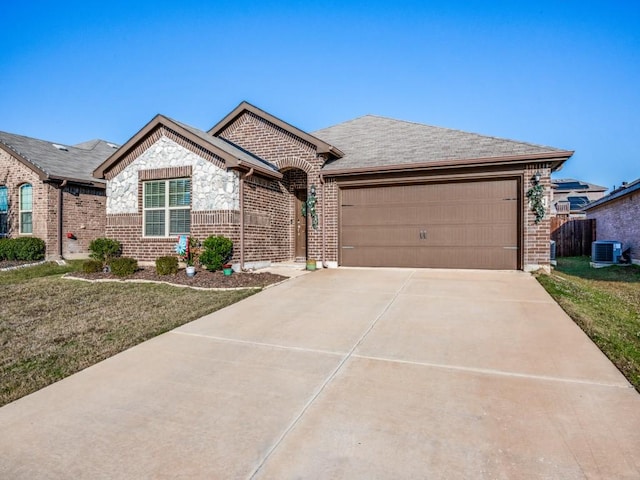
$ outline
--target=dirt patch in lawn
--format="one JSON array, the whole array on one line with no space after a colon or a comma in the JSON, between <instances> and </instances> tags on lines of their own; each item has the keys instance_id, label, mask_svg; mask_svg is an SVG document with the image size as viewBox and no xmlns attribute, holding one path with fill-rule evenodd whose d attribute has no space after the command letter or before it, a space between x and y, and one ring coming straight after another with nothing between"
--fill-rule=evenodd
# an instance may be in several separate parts
<instances>
[{"instance_id":1,"label":"dirt patch in lawn","mask_svg":"<svg viewBox=\"0 0 640 480\"><path fill-rule=\"evenodd\" d=\"M205 270L197 270L195 277L188 277L183 269L174 275L158 275L153 267L139 269L132 275L125 277L119 277L110 273L91 273L75 272L66 274L65 278L75 278L94 281L147 281L160 282L183 286L198 288L215 289L244 288L262 288L286 280L288 277L267 272L252 273L236 272L226 277L221 271L212 272Z\"/></svg>"}]
</instances>

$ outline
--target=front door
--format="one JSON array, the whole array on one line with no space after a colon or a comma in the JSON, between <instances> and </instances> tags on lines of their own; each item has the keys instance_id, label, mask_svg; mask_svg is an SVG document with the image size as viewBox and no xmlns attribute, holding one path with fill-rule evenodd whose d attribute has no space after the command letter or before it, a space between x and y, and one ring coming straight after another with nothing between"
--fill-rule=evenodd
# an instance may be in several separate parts
<instances>
[{"instance_id":1,"label":"front door","mask_svg":"<svg viewBox=\"0 0 640 480\"><path fill-rule=\"evenodd\" d=\"M303 214L303 206L306 202L307 196L306 190L296 190L295 193L296 198L295 205L295 212L294 216L295 222L295 255L296 259L305 259L307 252L307 216Z\"/></svg>"}]
</instances>

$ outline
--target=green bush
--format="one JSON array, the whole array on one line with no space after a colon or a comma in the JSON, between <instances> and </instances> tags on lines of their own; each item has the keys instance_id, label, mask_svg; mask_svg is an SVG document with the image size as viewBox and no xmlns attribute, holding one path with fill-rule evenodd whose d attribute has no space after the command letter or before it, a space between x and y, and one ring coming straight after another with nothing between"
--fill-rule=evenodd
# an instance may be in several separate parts
<instances>
[{"instance_id":1,"label":"green bush","mask_svg":"<svg viewBox=\"0 0 640 480\"><path fill-rule=\"evenodd\" d=\"M46 247L45 243L42 239L35 237L18 237L13 240L15 243L15 252L17 260L32 261L37 261L45 258L45 251Z\"/></svg>"},{"instance_id":2,"label":"green bush","mask_svg":"<svg viewBox=\"0 0 640 480\"><path fill-rule=\"evenodd\" d=\"M225 263L230 259L233 251L233 243L230 239L223 236L211 236L203 241L203 250L199 258L200 264L204 265L210 271L220 270Z\"/></svg>"},{"instance_id":3,"label":"green bush","mask_svg":"<svg viewBox=\"0 0 640 480\"><path fill-rule=\"evenodd\" d=\"M16 255L15 242L13 239L5 238L0 238L0 260L16 260Z\"/></svg>"},{"instance_id":4,"label":"green bush","mask_svg":"<svg viewBox=\"0 0 640 480\"><path fill-rule=\"evenodd\" d=\"M178 258L174 256L164 256L156 259L155 263L156 269L156 273L159 275L167 275L176 274L178 271Z\"/></svg>"},{"instance_id":5,"label":"green bush","mask_svg":"<svg viewBox=\"0 0 640 480\"><path fill-rule=\"evenodd\" d=\"M35 237L19 237L17 238L4 238L0 239L0 260L12 260L35 261L44 259L46 247L45 243L42 239Z\"/></svg>"},{"instance_id":6,"label":"green bush","mask_svg":"<svg viewBox=\"0 0 640 480\"><path fill-rule=\"evenodd\" d=\"M85 260L82 264L82 271L85 273L95 273L100 272L103 270L103 266L101 261L97 260L89 259L90 260Z\"/></svg>"},{"instance_id":7,"label":"green bush","mask_svg":"<svg viewBox=\"0 0 640 480\"><path fill-rule=\"evenodd\" d=\"M111 259L112 259L120 255L121 249L121 243L117 240L106 238L96 238L89 243L90 257L93 259L100 261L105 265L109 263Z\"/></svg>"},{"instance_id":8,"label":"green bush","mask_svg":"<svg viewBox=\"0 0 640 480\"><path fill-rule=\"evenodd\" d=\"M111 271L114 275L122 277L126 276L131 275L138 269L138 265L137 260L129 257L119 257L111 260L109 264Z\"/></svg>"}]
</instances>

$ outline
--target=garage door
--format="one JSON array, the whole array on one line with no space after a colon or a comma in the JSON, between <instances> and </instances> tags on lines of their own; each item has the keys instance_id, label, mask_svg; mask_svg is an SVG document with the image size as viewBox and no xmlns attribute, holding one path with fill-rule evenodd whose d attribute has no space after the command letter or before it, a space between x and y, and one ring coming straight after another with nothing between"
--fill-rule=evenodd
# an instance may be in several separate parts
<instances>
[{"instance_id":1,"label":"garage door","mask_svg":"<svg viewBox=\"0 0 640 480\"><path fill-rule=\"evenodd\" d=\"M340 235L340 264L347 266L419 267L491 269L518 269L518 183L517 179L484 181L341 188Z\"/></svg>"}]
</instances>

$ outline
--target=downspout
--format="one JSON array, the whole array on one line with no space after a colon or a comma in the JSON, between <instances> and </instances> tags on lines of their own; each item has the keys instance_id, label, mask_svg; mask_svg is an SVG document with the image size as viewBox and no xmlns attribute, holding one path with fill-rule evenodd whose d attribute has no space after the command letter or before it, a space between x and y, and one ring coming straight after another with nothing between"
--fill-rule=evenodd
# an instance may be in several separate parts
<instances>
[{"instance_id":1,"label":"downspout","mask_svg":"<svg viewBox=\"0 0 640 480\"><path fill-rule=\"evenodd\" d=\"M326 236L325 219L326 202L325 191L325 181L322 173L320 173L319 178L321 186L322 204L321 224L322 234L322 249L321 256L323 267L325 268L327 267L325 255Z\"/></svg>"},{"instance_id":2,"label":"downspout","mask_svg":"<svg viewBox=\"0 0 640 480\"><path fill-rule=\"evenodd\" d=\"M63 259L63 201L63 190L66 186L69 181L65 179L58 187L58 207L57 211L58 223L57 227L58 247L58 253L59 259Z\"/></svg>"},{"instance_id":3,"label":"downspout","mask_svg":"<svg viewBox=\"0 0 640 480\"><path fill-rule=\"evenodd\" d=\"M245 249L244 232L245 227L244 218L244 183L245 179L253 175L255 169L251 168L246 174L240 176L239 194L240 198L240 271L244 271L244 253Z\"/></svg>"}]
</instances>

